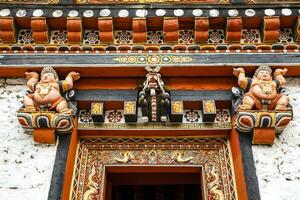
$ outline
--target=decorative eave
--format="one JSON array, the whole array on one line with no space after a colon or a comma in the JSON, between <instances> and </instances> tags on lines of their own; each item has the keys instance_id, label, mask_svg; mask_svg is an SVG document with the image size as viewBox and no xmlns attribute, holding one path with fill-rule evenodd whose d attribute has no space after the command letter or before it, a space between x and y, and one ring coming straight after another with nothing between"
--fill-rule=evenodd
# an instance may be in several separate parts
<instances>
[{"instance_id":1,"label":"decorative eave","mask_svg":"<svg viewBox=\"0 0 300 200\"><path fill-rule=\"evenodd\" d=\"M228 7L222 6L218 7L191 5L166 5L152 4L150 5L120 5L108 6L91 5L75 7L73 6L19 5L12 7L5 5L0 5L0 37L1 41L0 48L1 52L38 51L48 52L83 51L98 51L102 52L113 51L177 51L246 50L266 51L271 50L294 50L299 49L298 43L300 39L299 6L296 5L292 7L280 6L273 8L269 6L257 7L232 6ZM152 38L154 33L156 40Z\"/></svg>"}]
</instances>

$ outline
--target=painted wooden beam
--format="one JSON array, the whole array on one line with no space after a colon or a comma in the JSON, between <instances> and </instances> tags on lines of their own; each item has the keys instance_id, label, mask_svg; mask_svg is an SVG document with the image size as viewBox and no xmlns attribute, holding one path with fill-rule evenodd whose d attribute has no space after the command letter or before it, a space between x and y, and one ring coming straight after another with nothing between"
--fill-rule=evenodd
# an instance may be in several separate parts
<instances>
[{"instance_id":1,"label":"painted wooden beam","mask_svg":"<svg viewBox=\"0 0 300 200\"><path fill-rule=\"evenodd\" d=\"M76 90L75 96L74 99L76 101L136 101L137 99L137 95L138 91L136 90Z\"/></svg>"},{"instance_id":2,"label":"painted wooden beam","mask_svg":"<svg viewBox=\"0 0 300 200\"><path fill-rule=\"evenodd\" d=\"M117 53L101 54L97 53L81 54L75 54L71 53L65 54L49 54L45 53L33 54L25 54L21 53L17 54L0 54L0 68L12 66L17 67L25 67L38 68L49 65L57 67L76 67L80 68L91 67L115 67L119 66L134 67L145 67L145 65L151 65L155 66L158 65L167 67L202 66L257 66L261 64L268 64L272 66L300 66L300 57L298 52L292 53L281 53L275 52L277 53L196 53L129 53L131 54L123 53ZM130 61L131 56L138 59L135 61ZM158 61L155 59L152 63L151 58L158 58ZM176 58L175 63L171 58Z\"/></svg>"},{"instance_id":3,"label":"painted wooden beam","mask_svg":"<svg viewBox=\"0 0 300 200\"><path fill-rule=\"evenodd\" d=\"M252 76L257 66L263 64L267 64L274 68L280 68L284 67L288 69L287 76L300 76L300 58L299 53L196 53L181 53L167 54L163 53L157 54L153 53L147 54L121 54L123 53L103 54L92 53L88 54L33 54L0 54L0 77L25 77L25 72L30 71L35 71L39 72L45 66L53 66L61 77L62 79L72 70L78 71L83 77L135 77L145 77L146 73L145 66L161 66L160 74L164 77L233 77L232 71L234 67L244 67L248 76ZM130 62L133 60L140 60L140 62ZM127 59L133 56L137 59Z\"/></svg>"},{"instance_id":4,"label":"painted wooden beam","mask_svg":"<svg viewBox=\"0 0 300 200\"><path fill-rule=\"evenodd\" d=\"M216 90L212 91L208 90L177 90L170 92L172 101L194 101L213 100L221 100L219 101L228 100L232 100L232 92L228 90Z\"/></svg>"},{"instance_id":5,"label":"painted wooden beam","mask_svg":"<svg viewBox=\"0 0 300 200\"><path fill-rule=\"evenodd\" d=\"M76 101L137 101L137 96L138 90L77 90L74 99ZM232 100L232 94L230 90L213 90L215 91L209 90L176 90L170 92L171 94L172 101L198 101L209 100L230 101Z\"/></svg>"}]
</instances>

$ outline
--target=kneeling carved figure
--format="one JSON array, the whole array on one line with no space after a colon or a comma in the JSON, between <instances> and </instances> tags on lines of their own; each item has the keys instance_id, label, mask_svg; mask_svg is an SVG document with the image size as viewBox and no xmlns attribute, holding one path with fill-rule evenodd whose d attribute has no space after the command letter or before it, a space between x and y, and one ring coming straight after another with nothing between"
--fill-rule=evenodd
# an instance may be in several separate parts
<instances>
[{"instance_id":1,"label":"kneeling carved figure","mask_svg":"<svg viewBox=\"0 0 300 200\"><path fill-rule=\"evenodd\" d=\"M76 72L71 71L63 81L59 81L58 76L55 70L51 67L45 67L41 73L41 78L39 82L39 74L35 72L26 72L26 77L28 80L27 85L30 89L32 93L28 94L24 99L24 103L25 107L23 111L26 112L33 112L39 110L53 110L59 113L71 114L71 110L68 107L67 101L62 97L61 93L64 93L69 90L73 88L73 81L80 79L80 74Z\"/></svg>"},{"instance_id":2,"label":"kneeling carved figure","mask_svg":"<svg viewBox=\"0 0 300 200\"><path fill-rule=\"evenodd\" d=\"M243 68L234 69L233 73L238 79L238 83L241 88L245 91L245 93L242 100L242 104L239 106L239 110L251 110L255 106L259 110L271 110L282 111L291 110L288 106L289 102L289 97L284 94L278 93L278 90L283 87L284 87L286 82L283 76L287 73L287 69L276 69L273 75L274 79L273 81L272 76L272 69L267 65L262 65L257 68L253 77L254 78L248 78L245 76L245 72Z\"/></svg>"}]
</instances>

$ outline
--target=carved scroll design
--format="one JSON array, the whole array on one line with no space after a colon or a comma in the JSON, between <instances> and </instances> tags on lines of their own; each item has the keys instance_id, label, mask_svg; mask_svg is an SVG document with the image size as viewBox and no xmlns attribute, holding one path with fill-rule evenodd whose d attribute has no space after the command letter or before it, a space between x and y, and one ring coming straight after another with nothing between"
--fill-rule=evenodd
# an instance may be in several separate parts
<instances>
[{"instance_id":1,"label":"carved scroll design","mask_svg":"<svg viewBox=\"0 0 300 200\"><path fill-rule=\"evenodd\" d=\"M176 162L181 163L185 163L189 162L194 158L191 156L185 157L185 156L184 152L178 151L176 151L173 155L172 157Z\"/></svg>"},{"instance_id":2,"label":"carved scroll design","mask_svg":"<svg viewBox=\"0 0 300 200\"><path fill-rule=\"evenodd\" d=\"M114 160L120 163L128 163L131 159L135 159L134 158L131 152L129 151L125 151L124 153L120 152L120 154L121 158L117 157L113 157L113 161Z\"/></svg>"},{"instance_id":3,"label":"carved scroll design","mask_svg":"<svg viewBox=\"0 0 300 200\"><path fill-rule=\"evenodd\" d=\"M225 199L223 191L220 188L221 184L220 183L220 174L216 171L216 167L214 166L213 165L210 169L209 176L210 183L209 181L208 184L209 191L212 195L214 197L213 199L219 200L223 200Z\"/></svg>"},{"instance_id":4,"label":"carved scroll design","mask_svg":"<svg viewBox=\"0 0 300 200\"><path fill-rule=\"evenodd\" d=\"M84 195L83 196L83 200L91 200L93 199L92 195L96 193L99 188L99 184L94 181L93 182L93 177L94 177L96 173L94 164L92 167L92 170L89 176L88 177L88 183L87 185L89 189L85 191Z\"/></svg>"}]
</instances>

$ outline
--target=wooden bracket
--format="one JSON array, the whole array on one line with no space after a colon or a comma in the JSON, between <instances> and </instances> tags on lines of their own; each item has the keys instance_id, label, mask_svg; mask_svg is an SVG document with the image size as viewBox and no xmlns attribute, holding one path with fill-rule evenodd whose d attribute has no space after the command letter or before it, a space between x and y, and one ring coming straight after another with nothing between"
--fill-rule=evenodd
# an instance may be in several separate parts
<instances>
[{"instance_id":1,"label":"wooden bracket","mask_svg":"<svg viewBox=\"0 0 300 200\"><path fill-rule=\"evenodd\" d=\"M209 36L209 31L208 33L209 27L209 19L206 17L196 17L195 20L195 42L198 43L207 43Z\"/></svg>"},{"instance_id":2,"label":"wooden bracket","mask_svg":"<svg viewBox=\"0 0 300 200\"><path fill-rule=\"evenodd\" d=\"M16 33L14 19L13 17L1 17L0 20L0 39L1 39L3 43L12 43L16 42Z\"/></svg>"},{"instance_id":3,"label":"wooden bracket","mask_svg":"<svg viewBox=\"0 0 300 200\"><path fill-rule=\"evenodd\" d=\"M45 17L35 17L31 18L31 25L32 35L35 42L35 43L39 43L43 44L44 43L48 43L49 41L49 35L47 21Z\"/></svg>"},{"instance_id":4,"label":"wooden bracket","mask_svg":"<svg viewBox=\"0 0 300 200\"><path fill-rule=\"evenodd\" d=\"M277 42L279 37L279 35L280 21L279 16L273 16L271 17L264 17L264 19L262 29L262 36L263 42Z\"/></svg>"},{"instance_id":5,"label":"wooden bracket","mask_svg":"<svg viewBox=\"0 0 300 200\"><path fill-rule=\"evenodd\" d=\"M170 120L173 122L182 123L184 112L184 106L183 101L171 101L171 113Z\"/></svg>"},{"instance_id":6,"label":"wooden bracket","mask_svg":"<svg viewBox=\"0 0 300 200\"><path fill-rule=\"evenodd\" d=\"M300 15L297 19L293 29L294 41L296 42L300 42Z\"/></svg>"},{"instance_id":7,"label":"wooden bracket","mask_svg":"<svg viewBox=\"0 0 300 200\"><path fill-rule=\"evenodd\" d=\"M82 19L80 18L67 18L67 32L68 42L71 43L81 43L82 39Z\"/></svg>"},{"instance_id":8,"label":"wooden bracket","mask_svg":"<svg viewBox=\"0 0 300 200\"><path fill-rule=\"evenodd\" d=\"M34 129L33 135L34 137L34 141L40 143L51 144L55 144L55 129L53 128L54 129L46 128L43 128L39 129Z\"/></svg>"},{"instance_id":9,"label":"wooden bracket","mask_svg":"<svg viewBox=\"0 0 300 200\"><path fill-rule=\"evenodd\" d=\"M241 38L242 22L242 18L240 17L229 17L231 18L227 18L226 31L226 42L236 42L240 43Z\"/></svg>"},{"instance_id":10,"label":"wooden bracket","mask_svg":"<svg viewBox=\"0 0 300 200\"><path fill-rule=\"evenodd\" d=\"M165 17L163 23L163 24L164 42L168 43L168 42L172 43L176 42L176 43L178 42L179 34L179 22L177 17Z\"/></svg>"},{"instance_id":11,"label":"wooden bracket","mask_svg":"<svg viewBox=\"0 0 300 200\"><path fill-rule=\"evenodd\" d=\"M207 122L211 123L215 121L216 112L216 108L215 101L213 100L203 100L203 122Z\"/></svg>"},{"instance_id":12,"label":"wooden bracket","mask_svg":"<svg viewBox=\"0 0 300 200\"><path fill-rule=\"evenodd\" d=\"M125 122L128 123L133 123L137 122L137 108L136 101L124 101L124 112Z\"/></svg>"},{"instance_id":13,"label":"wooden bracket","mask_svg":"<svg viewBox=\"0 0 300 200\"><path fill-rule=\"evenodd\" d=\"M102 102L92 102L91 105L91 115L94 123L96 124L103 123L105 118L104 105L104 103Z\"/></svg>"},{"instance_id":14,"label":"wooden bracket","mask_svg":"<svg viewBox=\"0 0 300 200\"><path fill-rule=\"evenodd\" d=\"M133 36L133 43L147 43L147 23L146 18L133 18L132 24Z\"/></svg>"},{"instance_id":15,"label":"wooden bracket","mask_svg":"<svg viewBox=\"0 0 300 200\"><path fill-rule=\"evenodd\" d=\"M275 139L275 129L273 128L254 128L253 131L253 138L252 143L255 144L273 144Z\"/></svg>"},{"instance_id":16,"label":"wooden bracket","mask_svg":"<svg viewBox=\"0 0 300 200\"><path fill-rule=\"evenodd\" d=\"M99 34L99 38L101 43L113 43L114 41L114 34L113 21L112 17L108 17L106 18L98 18L98 24Z\"/></svg>"}]
</instances>

